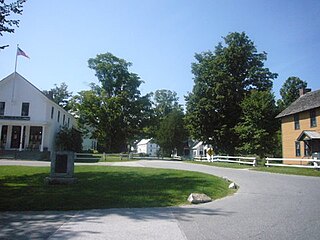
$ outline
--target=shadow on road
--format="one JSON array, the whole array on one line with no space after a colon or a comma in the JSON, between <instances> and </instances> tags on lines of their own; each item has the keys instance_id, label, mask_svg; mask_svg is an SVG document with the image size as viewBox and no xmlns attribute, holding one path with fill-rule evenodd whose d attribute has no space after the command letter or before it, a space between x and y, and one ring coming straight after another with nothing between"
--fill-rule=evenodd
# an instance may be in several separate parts
<instances>
[{"instance_id":1,"label":"shadow on road","mask_svg":"<svg viewBox=\"0 0 320 240\"><path fill-rule=\"evenodd\" d=\"M83 229L79 231L74 231L73 227L84 223L90 225L95 224L107 227L110 223L115 224L116 220L121 227L122 221L128 224L128 221L137 224L149 221L159 220L168 221L175 221L176 216L181 221L192 221L193 216L202 215L206 215L210 216L219 215L227 216L232 214L232 212L226 212L220 209L212 209L204 207L192 206L188 207L160 208L151 208L141 209L137 208L129 209L105 209L82 211L60 212L2 212L0 216L0 239L49 239L54 234L53 239L68 239L74 237L90 234L93 238L95 234L101 233L94 228L96 231L88 231L88 229ZM63 231L57 231L64 223L69 223L63 227Z\"/></svg>"}]
</instances>

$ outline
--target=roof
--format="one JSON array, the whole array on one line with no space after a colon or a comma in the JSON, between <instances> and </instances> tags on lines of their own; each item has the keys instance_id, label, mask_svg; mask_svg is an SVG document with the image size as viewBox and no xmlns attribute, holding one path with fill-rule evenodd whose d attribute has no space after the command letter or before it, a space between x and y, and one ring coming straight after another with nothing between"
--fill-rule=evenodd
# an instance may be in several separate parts
<instances>
[{"instance_id":1,"label":"roof","mask_svg":"<svg viewBox=\"0 0 320 240\"><path fill-rule=\"evenodd\" d=\"M42 91L29 81L17 72L14 72L9 75L1 80L0 79L0 84L6 81L11 81L11 80L20 78L22 80L26 82L30 85L42 96L46 99L48 100L57 107L58 107L62 110L63 110L71 115L73 115L72 114L64 109L59 105L56 103L51 99Z\"/></svg>"},{"instance_id":2,"label":"roof","mask_svg":"<svg viewBox=\"0 0 320 240\"><path fill-rule=\"evenodd\" d=\"M202 141L198 142L194 147L193 145L192 149L196 149L202 145L203 145L203 142Z\"/></svg>"},{"instance_id":3,"label":"roof","mask_svg":"<svg viewBox=\"0 0 320 240\"><path fill-rule=\"evenodd\" d=\"M319 139L320 141L320 133L313 131L303 131L298 138L297 141L310 140L314 140Z\"/></svg>"},{"instance_id":4,"label":"roof","mask_svg":"<svg viewBox=\"0 0 320 240\"><path fill-rule=\"evenodd\" d=\"M141 145L149 143L152 139L142 139L141 141L137 143L137 145Z\"/></svg>"},{"instance_id":5,"label":"roof","mask_svg":"<svg viewBox=\"0 0 320 240\"><path fill-rule=\"evenodd\" d=\"M309 110L320 107L320 90L318 90L316 91L310 92L305 94L300 97L289 106L286 109L276 116L276 118L279 118L295 114L296 113L297 113Z\"/></svg>"}]
</instances>

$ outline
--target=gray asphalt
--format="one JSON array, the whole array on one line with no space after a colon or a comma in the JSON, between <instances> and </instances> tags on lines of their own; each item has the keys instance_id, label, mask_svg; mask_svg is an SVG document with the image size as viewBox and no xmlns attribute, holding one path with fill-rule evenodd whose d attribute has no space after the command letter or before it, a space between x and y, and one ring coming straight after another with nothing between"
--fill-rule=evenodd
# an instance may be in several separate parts
<instances>
[{"instance_id":1,"label":"gray asphalt","mask_svg":"<svg viewBox=\"0 0 320 240\"><path fill-rule=\"evenodd\" d=\"M139 166L159 168L168 168L197 171L212 174L230 179L236 182L240 187L237 193L231 196L205 204L168 208L122 209L113 209L66 212L0 212L0 239L120 239L161 239L188 239L192 240L213 239L306 239L320 239L320 193L319 188L320 178L274 174L244 170L221 168L179 162L157 161L150 161L129 162L130 167ZM107 165L126 165L126 163L110 163ZM0 161L0 165L6 162ZM37 165L37 162L31 164Z\"/></svg>"}]
</instances>

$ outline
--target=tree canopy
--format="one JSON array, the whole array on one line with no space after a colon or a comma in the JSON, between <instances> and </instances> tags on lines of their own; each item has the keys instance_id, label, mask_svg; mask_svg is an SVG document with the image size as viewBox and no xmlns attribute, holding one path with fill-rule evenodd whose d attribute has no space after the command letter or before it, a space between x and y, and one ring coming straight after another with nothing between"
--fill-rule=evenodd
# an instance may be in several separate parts
<instances>
[{"instance_id":1,"label":"tree canopy","mask_svg":"<svg viewBox=\"0 0 320 240\"><path fill-rule=\"evenodd\" d=\"M132 143L146 125L150 118L151 104L149 95L142 96L138 88L143 81L140 78L137 74L131 73L128 69L132 64L109 53L97 55L95 58L88 59L89 67L94 70L97 77L101 85L91 84L91 90L81 91L73 100L73 105L79 120L80 125L85 132L88 128L92 133L92 137L97 138L100 145L104 151L111 152L122 152L127 150L127 145Z\"/></svg>"},{"instance_id":2,"label":"tree canopy","mask_svg":"<svg viewBox=\"0 0 320 240\"><path fill-rule=\"evenodd\" d=\"M160 89L162 90L156 90L154 94L153 95L153 99L155 115L160 119L162 119L169 114L172 110L177 109L181 109L181 105L179 103L179 98L177 97L177 93L174 91L169 90L165 89Z\"/></svg>"},{"instance_id":3,"label":"tree canopy","mask_svg":"<svg viewBox=\"0 0 320 240\"><path fill-rule=\"evenodd\" d=\"M183 154L183 150L185 142L189 139L186 138L188 137L184 122L184 114L182 110L177 109L173 109L172 111L168 113L164 119L160 122L160 126L156 132L156 141L159 145L161 151L164 156L170 156L173 151L177 150L178 155Z\"/></svg>"},{"instance_id":4,"label":"tree canopy","mask_svg":"<svg viewBox=\"0 0 320 240\"><path fill-rule=\"evenodd\" d=\"M278 104L281 110L285 109L286 108L297 99L299 98L299 89L302 89L307 88L307 82L302 80L298 77L293 76L291 77L290 77L285 81L280 90L280 94L282 98L278 101Z\"/></svg>"},{"instance_id":5,"label":"tree canopy","mask_svg":"<svg viewBox=\"0 0 320 240\"><path fill-rule=\"evenodd\" d=\"M14 33L15 30L14 27L18 27L19 25L20 20L11 19L10 16L12 14L16 14L21 15L23 10L22 11L23 3L27 2L25 1L27 0L18 0L14 2L10 3L5 3L5 0L0 0L0 36L3 36L4 33ZM3 45L5 46L0 46L0 50L5 48L9 46L10 45Z\"/></svg>"},{"instance_id":6,"label":"tree canopy","mask_svg":"<svg viewBox=\"0 0 320 240\"><path fill-rule=\"evenodd\" d=\"M277 142L277 130L279 129L280 123L275 117L278 113L275 103L275 96L269 91L262 91L252 90L244 99L241 103L242 113L239 123L235 127L235 131L239 136L240 142L237 148L237 152L248 155L257 155L261 157L265 157L268 154L274 155L278 147Z\"/></svg>"},{"instance_id":7,"label":"tree canopy","mask_svg":"<svg viewBox=\"0 0 320 240\"><path fill-rule=\"evenodd\" d=\"M186 120L191 134L194 138L211 144L216 147L215 152L222 153L234 154L236 148L239 144L239 137L235 131L235 127L239 122L242 115L242 109L241 104L245 97L251 90L264 91L269 91L272 89L273 81L278 74L270 72L268 68L264 67L264 63L267 59L266 52L258 53L253 41L243 32L241 33L234 32L223 38L225 44L219 43L213 52L209 51L195 54L196 62L192 63L192 72L194 76L194 86L192 92L186 96L187 112Z\"/></svg>"},{"instance_id":8,"label":"tree canopy","mask_svg":"<svg viewBox=\"0 0 320 240\"><path fill-rule=\"evenodd\" d=\"M60 106L64 108L64 109L68 111L71 108L69 104L69 101L72 96L72 92L68 91L68 87L66 83L64 82L62 82L59 87L57 84L54 84L55 87L53 88L48 91L43 91L47 96L51 94L52 94L52 100ZM50 95L49 97L51 97Z\"/></svg>"}]
</instances>

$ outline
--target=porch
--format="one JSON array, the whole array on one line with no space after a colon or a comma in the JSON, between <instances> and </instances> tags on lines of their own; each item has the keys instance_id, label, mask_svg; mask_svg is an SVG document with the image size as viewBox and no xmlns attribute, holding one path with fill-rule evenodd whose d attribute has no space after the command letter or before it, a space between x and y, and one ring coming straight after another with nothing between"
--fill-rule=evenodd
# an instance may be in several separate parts
<instances>
[{"instance_id":1,"label":"porch","mask_svg":"<svg viewBox=\"0 0 320 240\"><path fill-rule=\"evenodd\" d=\"M24 124L13 123L15 124L9 123L0 123L0 150L13 150L17 151L30 150L43 152L46 149L44 145L46 125L44 124L36 124L34 125L22 123Z\"/></svg>"},{"instance_id":2,"label":"porch","mask_svg":"<svg viewBox=\"0 0 320 240\"><path fill-rule=\"evenodd\" d=\"M319 133L315 131L303 131L297 139L298 142L304 142L304 156L307 158L315 156L313 155L318 155L318 154L320 151L320 133Z\"/></svg>"}]
</instances>

